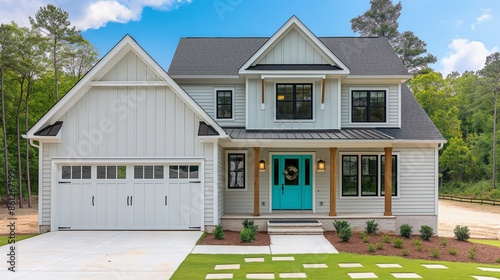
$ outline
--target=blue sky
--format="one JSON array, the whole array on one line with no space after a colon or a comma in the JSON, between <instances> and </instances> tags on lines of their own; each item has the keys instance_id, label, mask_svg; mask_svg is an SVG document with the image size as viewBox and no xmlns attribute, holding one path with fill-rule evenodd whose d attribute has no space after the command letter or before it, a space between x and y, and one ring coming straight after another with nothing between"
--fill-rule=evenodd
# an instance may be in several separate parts
<instances>
[{"instance_id":1,"label":"blue sky","mask_svg":"<svg viewBox=\"0 0 500 280\"><path fill-rule=\"evenodd\" d=\"M129 34L163 67L167 70L180 37L219 37L270 36L294 14L317 36L359 36L351 31L349 20L369 10L369 0L77 0L24 0L20 1L0 0L0 22L16 21L19 25L29 25L28 16L33 16L40 7L49 3L59 6L70 13L70 21L83 31L84 37L97 47L101 56L109 51L125 34ZM399 20L401 32L409 30L413 32L427 43L428 51L437 57L438 61L433 68L446 74L452 71L478 70L483 67L486 56L493 52L498 51L500 46L500 1L496 0L402 0L403 10Z\"/></svg>"}]
</instances>

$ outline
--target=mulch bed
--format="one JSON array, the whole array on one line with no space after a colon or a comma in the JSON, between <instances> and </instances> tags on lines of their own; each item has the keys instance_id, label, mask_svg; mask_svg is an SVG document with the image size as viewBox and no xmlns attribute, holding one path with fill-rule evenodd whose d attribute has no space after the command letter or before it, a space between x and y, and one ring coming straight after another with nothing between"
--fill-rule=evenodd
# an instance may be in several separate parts
<instances>
[{"instance_id":1,"label":"mulch bed","mask_svg":"<svg viewBox=\"0 0 500 280\"><path fill-rule=\"evenodd\" d=\"M343 242L338 238L334 232L325 232L324 235L338 251L347 253L404 257L410 259L416 259L435 260L459 262L470 262L490 264L499 264L494 261L500 258L500 248L492 246L467 242L462 242L453 238L439 237L433 237L428 241L422 241L423 251L418 251L413 243L413 239L419 239L419 236L412 236L412 239L401 238L401 236L390 235L392 239L400 237L403 241L403 248L408 251L408 256L403 256L403 249L396 248L390 243L384 243L383 249L373 252L369 252L367 244L363 242L359 232L355 232L349 242ZM270 246L270 238L267 232L257 232L256 241L248 243L241 242L239 232L229 231L224 231L225 238L221 240L214 239L213 235L207 233L205 237L199 241L198 245L225 245L248 246ZM369 235L369 242L374 244L383 242L382 235ZM438 259L430 256L430 250L438 248L441 253ZM477 247L475 259L470 259L467 252L474 247ZM456 255L451 255L448 249L454 249L459 251ZM446 246L441 245L442 238L447 240Z\"/></svg>"},{"instance_id":2,"label":"mulch bed","mask_svg":"<svg viewBox=\"0 0 500 280\"><path fill-rule=\"evenodd\" d=\"M413 239L419 239L419 236L413 236L409 239L398 236L391 235L392 240L394 237L403 239L403 248L408 251L408 256L403 256L403 249L394 247L392 243L384 243L383 249L373 252L369 252L367 243L364 244L359 232L355 232L349 242L343 242L338 238L334 232L325 232L324 235L339 252L345 252L359 254L379 255L390 256L398 256L413 259L438 260L457 262L469 262L495 264L495 260L500 259L500 248L487 245L459 241L453 238L439 237L433 237L428 241L422 241L423 251L418 251L413 243ZM383 241L382 235L369 235L369 243L375 244ZM474 247L477 247L475 259L470 259L467 252ZM431 257L430 249L437 249L441 252L439 258L435 258ZM451 255L448 249L454 249L459 251L456 255ZM447 240L446 246L441 245L442 238Z\"/></svg>"}]
</instances>

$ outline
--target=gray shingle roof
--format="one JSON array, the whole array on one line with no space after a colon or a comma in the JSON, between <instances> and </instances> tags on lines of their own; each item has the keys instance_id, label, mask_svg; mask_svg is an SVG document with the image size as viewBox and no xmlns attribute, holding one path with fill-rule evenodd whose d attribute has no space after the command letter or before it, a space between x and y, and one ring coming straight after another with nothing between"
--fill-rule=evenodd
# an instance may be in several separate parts
<instances>
[{"instance_id":1,"label":"gray shingle roof","mask_svg":"<svg viewBox=\"0 0 500 280\"><path fill-rule=\"evenodd\" d=\"M168 71L170 75L238 75L238 69L270 38L181 38ZM350 70L352 75L408 75L408 72L386 39L374 37L318 37Z\"/></svg>"}]
</instances>

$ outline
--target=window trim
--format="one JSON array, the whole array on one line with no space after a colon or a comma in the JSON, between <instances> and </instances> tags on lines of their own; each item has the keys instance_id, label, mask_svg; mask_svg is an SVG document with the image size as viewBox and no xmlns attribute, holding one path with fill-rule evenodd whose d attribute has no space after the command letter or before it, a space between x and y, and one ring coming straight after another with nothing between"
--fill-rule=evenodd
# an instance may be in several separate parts
<instances>
[{"instance_id":1,"label":"window trim","mask_svg":"<svg viewBox=\"0 0 500 280\"><path fill-rule=\"evenodd\" d=\"M274 118L275 122L315 122L314 100L315 101L314 95L315 91L315 81L303 82L298 81L296 82L274 82L274 94L273 98L274 102ZM295 89L297 85L311 85L311 101L310 99L311 107L311 118L301 119L294 118L290 119L281 119L277 117L278 109L278 85L293 85ZM293 103L295 108L296 102L297 102L295 98L296 94L296 89L294 91L294 99ZM294 116L295 114L297 112L294 112Z\"/></svg>"},{"instance_id":2,"label":"window trim","mask_svg":"<svg viewBox=\"0 0 500 280\"><path fill-rule=\"evenodd\" d=\"M385 125L389 124L388 117L388 107L389 101L388 103L389 95L389 87L379 87L373 86L375 87L349 87L348 91L349 109L348 107L349 113L349 125ZM360 121L354 121L353 118L353 92L355 91L385 91L384 105L385 107L385 121L381 122L368 121L364 122Z\"/></svg>"},{"instance_id":3,"label":"window trim","mask_svg":"<svg viewBox=\"0 0 500 280\"><path fill-rule=\"evenodd\" d=\"M234 105L235 99L235 89L232 87L215 87L214 90L214 117L216 120L225 121L234 121L235 115L235 103ZM217 95L219 91L231 91L231 118L219 118L218 115L218 104Z\"/></svg>"},{"instance_id":4,"label":"window trim","mask_svg":"<svg viewBox=\"0 0 500 280\"><path fill-rule=\"evenodd\" d=\"M225 180L224 182L226 191L247 191L248 189L248 179L249 175L248 170L249 172L248 161L249 163L248 156L248 151L246 150L226 150L225 153L225 157L224 161L225 165L224 171L225 169ZM244 165L244 170L245 174L244 183L245 184L244 188L230 188L229 185L229 155L231 154L243 154L245 158Z\"/></svg>"},{"instance_id":5,"label":"window trim","mask_svg":"<svg viewBox=\"0 0 500 280\"><path fill-rule=\"evenodd\" d=\"M339 174L337 182L338 186L338 191L339 199L360 199L358 198L367 199L384 199L385 195L382 195L382 191L384 187L384 183L381 179L383 171L381 167L381 157L386 155L384 152L358 152L354 151L352 152L339 152L338 161L337 174ZM361 156L373 156L375 155L377 156L377 196L362 195L361 190ZM343 185L343 156L358 156L358 188L357 195L343 195L342 189ZM400 160L401 162L400 152L393 152L392 155L396 157L396 168L397 172L396 177L396 195L392 195L393 198L400 198L400 186L401 182L400 177Z\"/></svg>"}]
</instances>

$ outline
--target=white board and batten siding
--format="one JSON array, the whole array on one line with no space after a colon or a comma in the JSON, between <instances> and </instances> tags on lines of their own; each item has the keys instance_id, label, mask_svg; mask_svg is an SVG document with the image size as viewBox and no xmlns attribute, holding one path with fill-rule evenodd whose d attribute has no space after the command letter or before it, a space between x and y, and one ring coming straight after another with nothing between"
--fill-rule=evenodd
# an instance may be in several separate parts
<instances>
[{"instance_id":1,"label":"white board and batten siding","mask_svg":"<svg viewBox=\"0 0 500 280\"><path fill-rule=\"evenodd\" d=\"M242 84L238 85L189 85L183 84L182 87L205 111L223 127L225 126L240 127L245 126L246 103L245 102L245 85ZM233 90L233 119L229 120L225 119L217 119L216 112L216 89L229 89Z\"/></svg>"},{"instance_id":2,"label":"white board and batten siding","mask_svg":"<svg viewBox=\"0 0 500 280\"><path fill-rule=\"evenodd\" d=\"M248 82L248 97L247 129L340 129L339 124L338 83L338 79L327 79L325 87L325 109L321 110L322 81L318 80L302 79L286 80L276 80L274 81L266 80L265 85L265 109L261 110L261 94L262 88L260 79L250 79ZM290 82L297 83L309 83L313 84L313 120L276 120L276 83L288 83Z\"/></svg>"},{"instance_id":3,"label":"white board and batten siding","mask_svg":"<svg viewBox=\"0 0 500 280\"><path fill-rule=\"evenodd\" d=\"M99 163L106 160L141 161L190 162L203 162L205 199L204 212L205 224L213 223L213 144L200 142L197 135L200 117L167 86L146 87L130 86L128 87L91 87L59 120L64 122L61 131L61 144L42 144L43 163L41 194L41 225L51 224L51 202L51 189L58 178L53 178L52 164L54 160L71 160L76 163L80 161ZM129 52L104 76L102 80L115 81L139 81L160 79L133 52Z\"/></svg>"},{"instance_id":4,"label":"white board and batten siding","mask_svg":"<svg viewBox=\"0 0 500 280\"><path fill-rule=\"evenodd\" d=\"M358 86L346 85L342 85L341 90L341 124L342 128L359 127L401 127L400 120L400 89L399 85L376 85L372 86L368 85ZM351 90L369 90L371 89L376 90L387 90L386 97L386 115L387 123L355 123L351 122Z\"/></svg>"},{"instance_id":5,"label":"white board and batten siding","mask_svg":"<svg viewBox=\"0 0 500 280\"><path fill-rule=\"evenodd\" d=\"M281 39L277 40L275 44L256 64L330 64L312 44L301 34L294 28L287 33Z\"/></svg>"}]
</instances>

